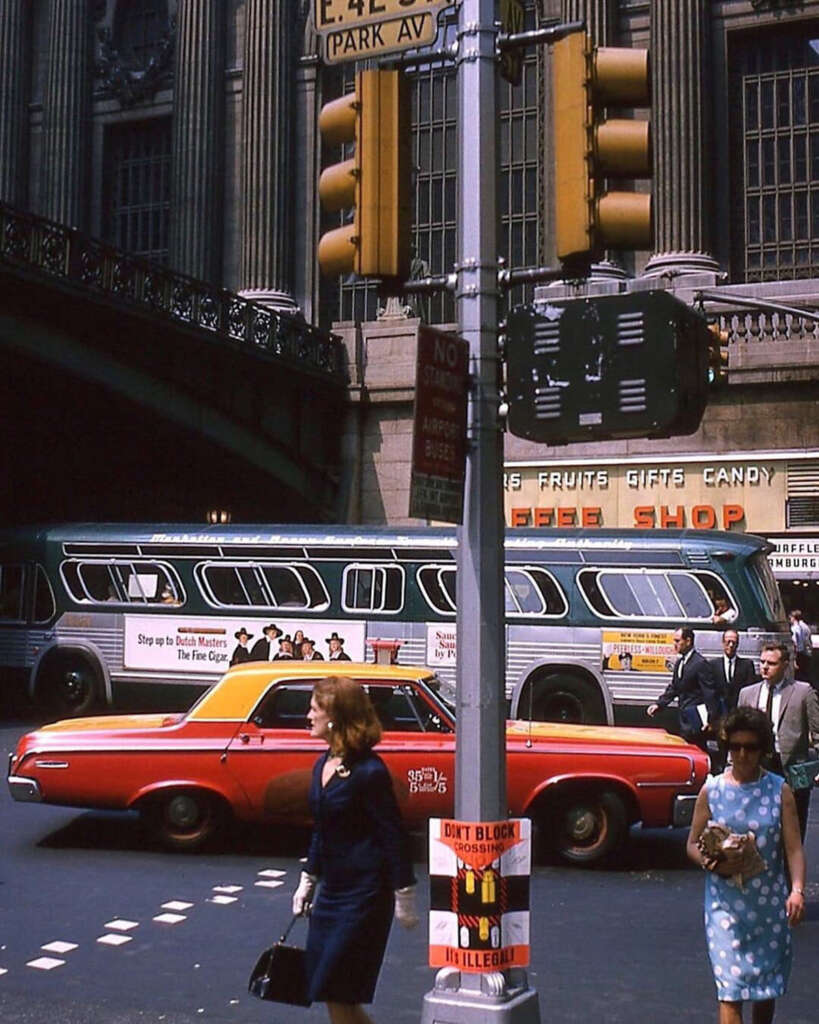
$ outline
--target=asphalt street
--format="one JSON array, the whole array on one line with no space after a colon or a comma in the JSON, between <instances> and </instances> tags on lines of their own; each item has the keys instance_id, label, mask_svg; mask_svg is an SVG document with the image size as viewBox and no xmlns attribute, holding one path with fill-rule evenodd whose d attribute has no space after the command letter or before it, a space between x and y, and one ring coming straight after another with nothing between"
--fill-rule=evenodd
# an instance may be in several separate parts
<instances>
[{"instance_id":1,"label":"asphalt street","mask_svg":"<svg viewBox=\"0 0 819 1024\"><path fill-rule=\"evenodd\" d=\"M246 993L247 978L258 953L284 929L307 838L303 832L253 830L234 834L224 850L196 855L171 854L147 845L133 816L13 803L4 785L0 799L0 1021L27 1024L173 1024L247 1022L310 1024L327 1019L322 1006L304 1010L260 1003ZM542 1024L599 1020L619 1024L708 1021L716 1018L714 989L704 943L702 919L703 878L684 858L684 831L634 831L626 855L605 869L583 870L546 862L536 865L531 879L532 953L529 981L539 994ZM408 933L394 926L371 1015L378 1024L419 1021L423 995L431 989L435 973L426 966L426 927ZM819 801L816 796L808 836L807 921L795 932L795 963L789 994L779 1003L778 1022L814 1024L819 1017L819 994L813 974L819 953ZM0 724L0 753L6 754L27 723ZM422 838L418 840L417 870L422 908L428 900ZM298 942L305 933L300 922L290 938Z\"/></svg>"}]
</instances>

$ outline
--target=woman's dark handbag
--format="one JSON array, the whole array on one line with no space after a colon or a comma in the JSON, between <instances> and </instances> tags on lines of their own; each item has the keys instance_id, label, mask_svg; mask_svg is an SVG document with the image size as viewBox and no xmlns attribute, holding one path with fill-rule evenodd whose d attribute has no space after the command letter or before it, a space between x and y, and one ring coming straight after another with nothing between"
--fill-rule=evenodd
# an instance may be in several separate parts
<instances>
[{"instance_id":1,"label":"woman's dark handbag","mask_svg":"<svg viewBox=\"0 0 819 1024\"><path fill-rule=\"evenodd\" d=\"M249 979L248 988L251 994L263 1000L308 1007L312 1004L307 995L307 979L305 965L305 951L300 948L286 945L285 940L298 917L294 916L280 940L260 955Z\"/></svg>"}]
</instances>

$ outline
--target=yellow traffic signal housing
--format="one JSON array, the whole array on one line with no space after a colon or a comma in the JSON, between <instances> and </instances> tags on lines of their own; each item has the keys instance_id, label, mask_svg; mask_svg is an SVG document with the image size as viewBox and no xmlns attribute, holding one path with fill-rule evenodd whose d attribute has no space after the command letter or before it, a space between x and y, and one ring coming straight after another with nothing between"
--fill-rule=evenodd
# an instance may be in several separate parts
<instances>
[{"instance_id":1,"label":"yellow traffic signal housing","mask_svg":"<svg viewBox=\"0 0 819 1024\"><path fill-rule=\"evenodd\" d=\"M410 127L408 85L401 71L367 70L356 73L355 91L325 105L319 114L319 129L325 143L333 146L353 141L355 148L352 158L326 168L320 176L319 196L326 210L355 209L352 222L322 235L318 248L318 260L322 272L329 276L352 273L365 277L405 279L409 274L411 210L410 205Z\"/></svg>"},{"instance_id":2,"label":"yellow traffic signal housing","mask_svg":"<svg viewBox=\"0 0 819 1024\"><path fill-rule=\"evenodd\" d=\"M708 358L708 371L709 383L716 384L722 384L728 380L729 354L728 344L729 340L729 332L721 328L718 321L707 326L710 334Z\"/></svg>"},{"instance_id":3,"label":"yellow traffic signal housing","mask_svg":"<svg viewBox=\"0 0 819 1024\"><path fill-rule=\"evenodd\" d=\"M564 36L553 47L556 250L560 260L571 263L587 262L607 248L646 249L652 244L651 194L631 191L606 191L606 178L646 178L651 176L651 145L649 121L603 117L604 108L648 106L650 93L648 50L613 48L590 48L585 32L577 31Z\"/></svg>"}]
</instances>

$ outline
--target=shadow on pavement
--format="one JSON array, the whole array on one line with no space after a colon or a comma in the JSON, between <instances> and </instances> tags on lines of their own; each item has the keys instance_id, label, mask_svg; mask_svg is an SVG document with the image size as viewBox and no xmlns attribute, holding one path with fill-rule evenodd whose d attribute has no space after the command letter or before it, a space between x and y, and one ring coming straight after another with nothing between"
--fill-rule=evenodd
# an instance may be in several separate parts
<instances>
[{"instance_id":1,"label":"shadow on pavement","mask_svg":"<svg viewBox=\"0 0 819 1024\"><path fill-rule=\"evenodd\" d=\"M41 839L37 846L52 849L61 849L175 853L180 856L196 856L199 851L184 852L168 850L146 832L136 812L85 811L80 813L66 825ZM276 854L287 857L302 857L309 843L309 829L292 827L248 825L234 823L216 840L203 847L201 853L224 853L253 856Z\"/></svg>"}]
</instances>

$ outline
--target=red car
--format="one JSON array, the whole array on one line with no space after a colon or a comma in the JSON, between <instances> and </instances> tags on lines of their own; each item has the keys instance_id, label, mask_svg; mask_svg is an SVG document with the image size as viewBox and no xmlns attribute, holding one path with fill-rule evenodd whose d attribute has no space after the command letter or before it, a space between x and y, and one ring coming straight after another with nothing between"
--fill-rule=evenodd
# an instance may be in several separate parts
<instances>
[{"instance_id":1,"label":"red car","mask_svg":"<svg viewBox=\"0 0 819 1024\"><path fill-rule=\"evenodd\" d=\"M232 669L185 714L108 716L60 721L24 735L10 758L8 784L15 800L93 808L138 810L154 834L171 847L198 847L232 816L244 822L308 824L307 794L312 766L325 746L308 735L305 717L314 680L327 675L351 675L367 687L385 728L377 750L389 767L405 821L410 828L425 827L427 818L452 816L455 742L453 709L440 695L435 675L426 669L372 664L279 662L246 664ZM579 863L595 862L621 844L634 821L651 827L687 824L709 766L707 757L700 749L660 730L510 721L506 734L509 815L532 817L544 838L567 860Z\"/></svg>"}]
</instances>

